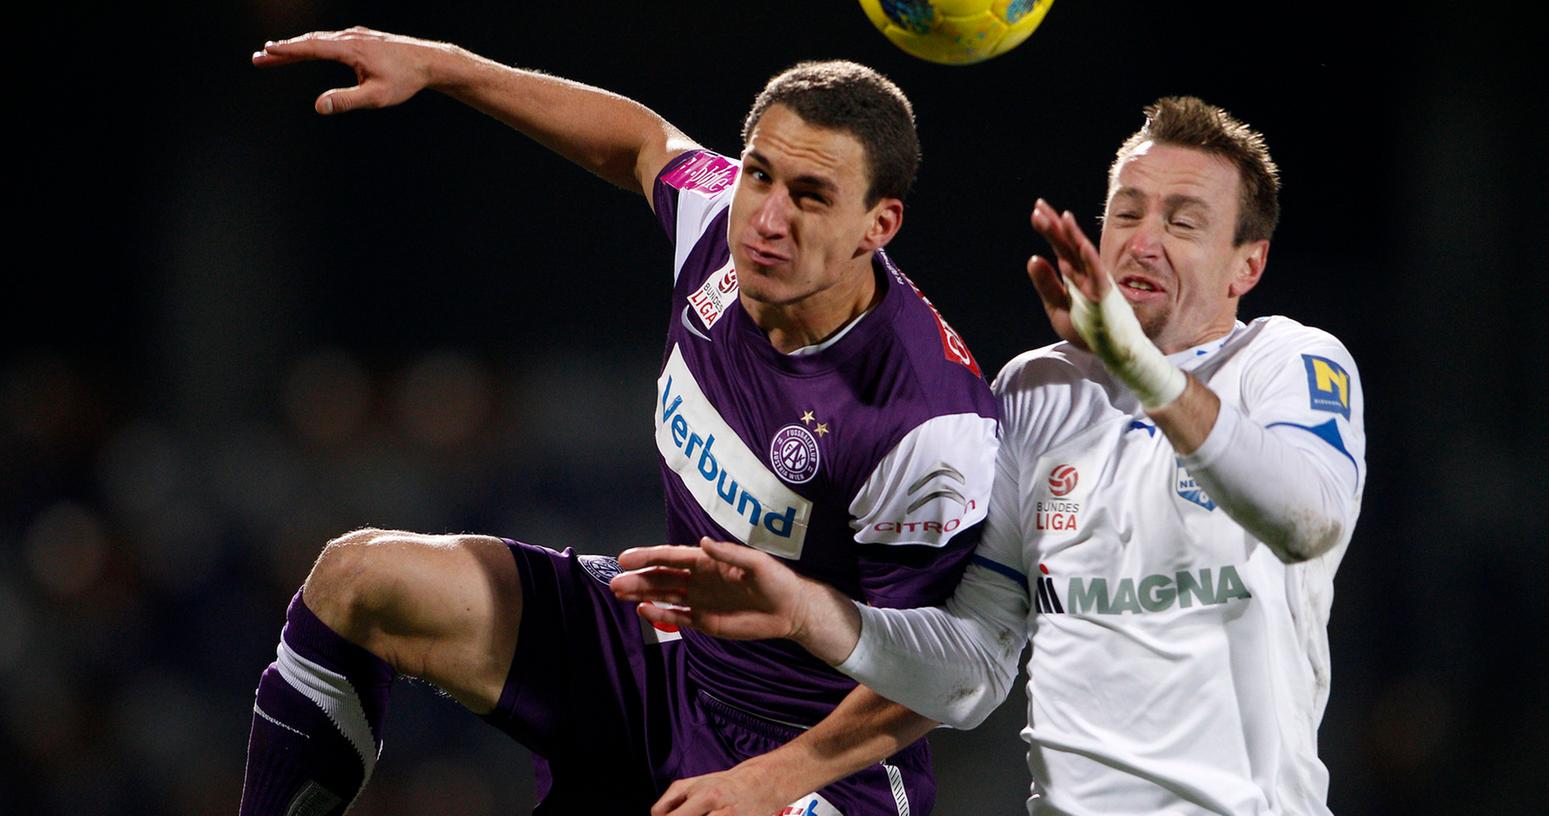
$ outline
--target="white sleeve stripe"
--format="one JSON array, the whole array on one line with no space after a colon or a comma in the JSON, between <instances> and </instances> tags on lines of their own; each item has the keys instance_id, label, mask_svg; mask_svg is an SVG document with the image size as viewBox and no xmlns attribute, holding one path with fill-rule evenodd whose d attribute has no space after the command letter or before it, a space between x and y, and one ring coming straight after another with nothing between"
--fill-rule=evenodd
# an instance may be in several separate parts
<instances>
[{"instance_id":1,"label":"white sleeve stripe","mask_svg":"<svg viewBox=\"0 0 1549 816\"><path fill-rule=\"evenodd\" d=\"M1353 455L1348 451L1338 430L1336 420L1332 419L1318 426L1308 426L1290 422L1278 422L1267 425L1266 430L1282 426L1296 428L1312 434L1327 443L1344 456L1356 471L1357 483L1356 491L1359 491L1359 482L1360 468Z\"/></svg>"}]
</instances>

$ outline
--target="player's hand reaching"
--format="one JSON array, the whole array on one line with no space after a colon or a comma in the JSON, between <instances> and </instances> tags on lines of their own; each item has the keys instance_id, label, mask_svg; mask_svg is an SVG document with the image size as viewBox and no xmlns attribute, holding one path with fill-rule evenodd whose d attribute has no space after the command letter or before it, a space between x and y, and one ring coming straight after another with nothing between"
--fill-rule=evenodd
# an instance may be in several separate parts
<instances>
[{"instance_id":1,"label":"player's hand reaching","mask_svg":"<svg viewBox=\"0 0 1549 816\"><path fill-rule=\"evenodd\" d=\"M1049 242L1055 253L1057 266L1044 257L1033 255L1027 263L1028 274L1040 297L1051 324L1058 336L1079 348L1088 349L1089 345L1072 320L1071 310L1072 304L1067 284L1075 285L1088 300L1095 302L1113 285L1110 277L1102 265L1099 254L1069 211L1061 214L1041 198L1036 201L1031 217L1033 227Z\"/></svg>"},{"instance_id":2,"label":"player's hand reaching","mask_svg":"<svg viewBox=\"0 0 1549 816\"><path fill-rule=\"evenodd\" d=\"M449 45L380 32L357 26L343 31L309 33L283 41L266 43L263 49L252 54L252 63L261 68L315 60L328 60L347 65L355 71L357 83L354 87L331 89L320 95L314 105L317 112L325 115L353 110L389 107L405 101L432 83L431 64L434 57Z\"/></svg>"},{"instance_id":3,"label":"player's hand reaching","mask_svg":"<svg viewBox=\"0 0 1549 816\"><path fill-rule=\"evenodd\" d=\"M650 816L769 816L780 812L788 802L773 792L775 780L758 778L740 765L729 770L678 780L673 783L651 809Z\"/></svg>"},{"instance_id":4,"label":"player's hand reaching","mask_svg":"<svg viewBox=\"0 0 1549 816\"><path fill-rule=\"evenodd\" d=\"M1188 383L1185 374L1170 363L1152 341L1147 338L1128 300L1120 293L1097 250L1068 210L1059 214L1046 201L1038 199L1031 217L1033 226L1050 244L1055 252L1057 267L1036 256L1029 261L1028 270L1056 332L1077 346L1091 350L1116 378L1132 390L1147 410L1157 409L1178 399Z\"/></svg>"},{"instance_id":5,"label":"player's hand reaching","mask_svg":"<svg viewBox=\"0 0 1549 816\"><path fill-rule=\"evenodd\" d=\"M836 665L848 657L859 637L859 614L849 599L822 583L803 578L771 556L748 546L703 538L699 547L667 546L628 549L619 556L620 565L630 571L616 576L610 584L616 598L641 602L637 612L650 622L693 628L711 635L733 639L790 638L820 658Z\"/></svg>"}]
</instances>

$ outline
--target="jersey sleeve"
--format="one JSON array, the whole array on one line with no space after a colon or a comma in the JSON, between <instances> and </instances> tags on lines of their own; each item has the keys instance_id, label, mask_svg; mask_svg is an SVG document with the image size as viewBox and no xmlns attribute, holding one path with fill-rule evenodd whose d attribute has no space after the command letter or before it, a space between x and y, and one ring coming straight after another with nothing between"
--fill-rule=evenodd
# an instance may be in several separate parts
<instances>
[{"instance_id":1,"label":"jersey sleeve","mask_svg":"<svg viewBox=\"0 0 1549 816\"><path fill-rule=\"evenodd\" d=\"M675 247L673 273L675 282L689 254L699 242L711 222L719 212L729 206L740 164L734 160L706 150L694 150L682 154L669 161L658 175L653 188L653 207L659 222Z\"/></svg>"},{"instance_id":2,"label":"jersey sleeve","mask_svg":"<svg viewBox=\"0 0 1549 816\"><path fill-rule=\"evenodd\" d=\"M1019 486L1016 450L1003 438L996 461L992 495L977 549L954 593L943 607L889 609L861 606L862 627L860 641L839 670L883 695L927 717L961 729L977 726L1005 699L1016 676L1017 663L1027 640L1027 616L1030 604L1029 586L1015 507Z\"/></svg>"},{"instance_id":3,"label":"jersey sleeve","mask_svg":"<svg viewBox=\"0 0 1549 816\"><path fill-rule=\"evenodd\" d=\"M1304 560L1349 540L1358 513L1365 478L1363 400L1358 371L1350 354L1332 335L1299 326L1267 339L1245 371L1241 410L1224 403L1213 429L1199 449L1181 458L1185 467L1223 510L1286 561Z\"/></svg>"},{"instance_id":4,"label":"jersey sleeve","mask_svg":"<svg viewBox=\"0 0 1549 816\"><path fill-rule=\"evenodd\" d=\"M998 447L995 419L974 414L955 414L933 417L910 431L880 460L850 504L851 524L858 547L861 590L868 604L884 607L907 607L937 604L947 597L957 583L979 539L993 481L995 453Z\"/></svg>"}]
</instances>

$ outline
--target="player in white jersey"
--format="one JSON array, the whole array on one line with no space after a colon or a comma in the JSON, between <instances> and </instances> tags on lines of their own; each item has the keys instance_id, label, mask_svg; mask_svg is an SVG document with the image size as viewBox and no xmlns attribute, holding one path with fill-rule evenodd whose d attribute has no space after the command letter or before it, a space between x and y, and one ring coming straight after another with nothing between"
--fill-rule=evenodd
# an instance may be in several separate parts
<instances>
[{"instance_id":1,"label":"player in white jersey","mask_svg":"<svg viewBox=\"0 0 1549 816\"><path fill-rule=\"evenodd\" d=\"M678 602L684 609L651 608L649 617L735 637L789 636L860 682L930 718L963 728L979 724L1008 692L1025 636L1031 643L1028 722L1031 813L1326 814L1327 772L1317 756L1316 732L1329 692L1328 624L1334 575L1355 524L1365 477L1362 393L1354 361L1335 337L1281 316L1239 323L1237 301L1260 281L1276 216L1277 173L1260 136L1219 109L1192 98L1170 98L1147 108L1147 123L1122 146L1112 168L1100 248L1090 244L1073 217L1038 201L1032 224L1055 247L1056 264L1034 257L1028 268L1062 343L1018 356L997 377L1004 433L987 526L974 562L946 607L883 611L856 604L761 557L720 545L633 551L620 560L641 571L614 579L616 593ZM709 811L683 806L673 816Z\"/></svg>"}]
</instances>

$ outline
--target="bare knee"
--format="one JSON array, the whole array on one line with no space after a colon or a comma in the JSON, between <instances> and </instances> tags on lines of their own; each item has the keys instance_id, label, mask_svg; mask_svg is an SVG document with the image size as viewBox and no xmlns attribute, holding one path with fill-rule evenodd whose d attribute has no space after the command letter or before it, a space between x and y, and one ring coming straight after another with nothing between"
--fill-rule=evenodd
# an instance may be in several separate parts
<instances>
[{"instance_id":1,"label":"bare knee","mask_svg":"<svg viewBox=\"0 0 1549 816\"><path fill-rule=\"evenodd\" d=\"M394 611L392 585L411 577L403 575L404 560L395 558L393 552L413 545L414 533L364 528L340 535L325 545L303 587L303 596L309 609L338 633L355 643L369 647L376 630L381 629Z\"/></svg>"},{"instance_id":2,"label":"bare knee","mask_svg":"<svg viewBox=\"0 0 1549 816\"><path fill-rule=\"evenodd\" d=\"M507 545L499 539L465 535L430 535L366 528L343 535L326 544L304 587L303 596L309 608L340 635L384 659L400 672L435 682L466 704L492 705L491 694L497 697L514 649L521 612L520 582Z\"/></svg>"}]
</instances>

